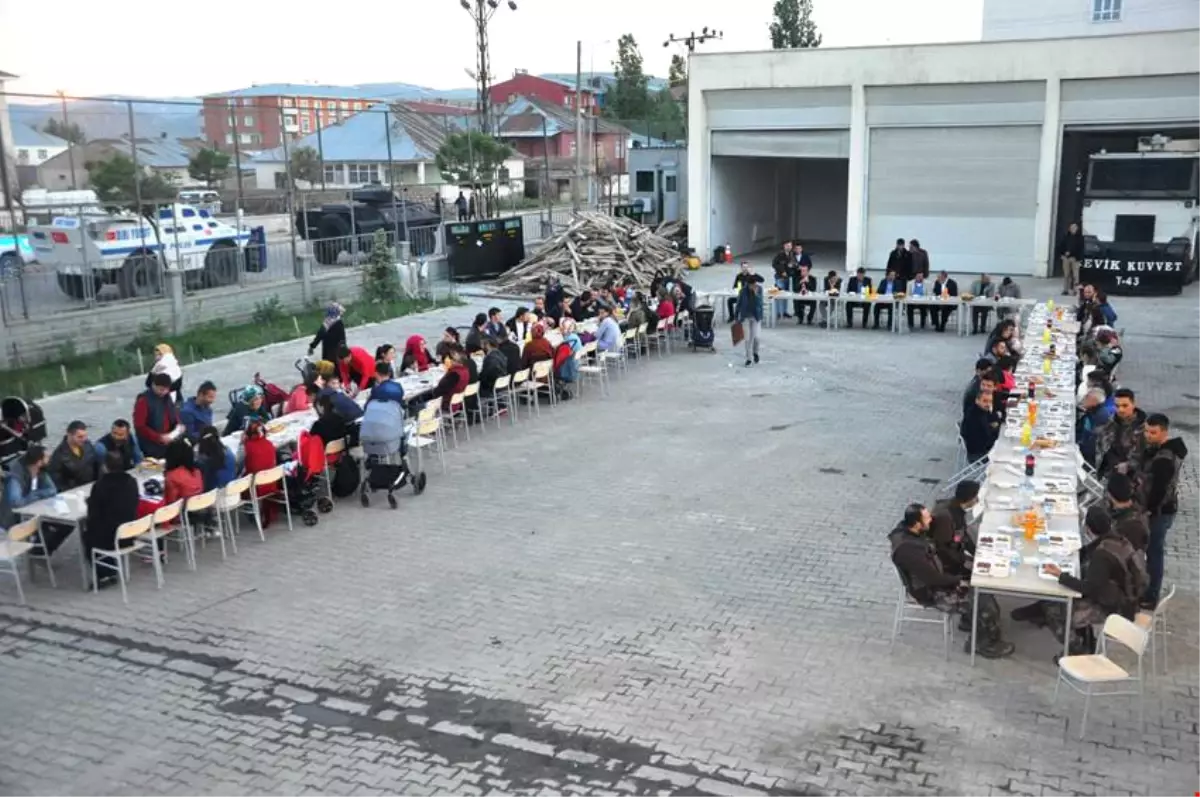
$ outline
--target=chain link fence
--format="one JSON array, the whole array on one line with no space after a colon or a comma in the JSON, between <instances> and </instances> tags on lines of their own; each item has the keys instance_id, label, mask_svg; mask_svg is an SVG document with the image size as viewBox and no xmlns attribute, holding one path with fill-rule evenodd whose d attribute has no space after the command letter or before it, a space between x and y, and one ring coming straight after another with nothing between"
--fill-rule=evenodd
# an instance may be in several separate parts
<instances>
[{"instance_id":1,"label":"chain link fence","mask_svg":"<svg viewBox=\"0 0 1200 797\"><path fill-rule=\"evenodd\" d=\"M162 296L168 272L180 271L185 291L195 292L255 283L292 281L358 266L368 257L376 229L384 229L391 244L421 259L444 254L444 225L460 220L520 216L527 242L535 243L567 225L573 207L612 210L628 199L627 153L653 126L585 120L577 137L570 114L548 126L514 124L500 132L511 153L498 163L490 149L474 152L477 137L465 136L441 172L435 155L451 134L482 129L472 105L315 97L211 97L199 102L92 99L7 93L9 126L0 126L0 151L8 153L0 184L0 313L7 322Z\"/></svg>"}]
</instances>

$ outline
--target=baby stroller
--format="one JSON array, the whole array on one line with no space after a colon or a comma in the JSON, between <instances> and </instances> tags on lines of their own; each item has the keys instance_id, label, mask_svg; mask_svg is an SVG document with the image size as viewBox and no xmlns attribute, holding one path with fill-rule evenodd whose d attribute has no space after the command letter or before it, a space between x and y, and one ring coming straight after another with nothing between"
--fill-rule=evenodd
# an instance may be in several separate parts
<instances>
[{"instance_id":1,"label":"baby stroller","mask_svg":"<svg viewBox=\"0 0 1200 797\"><path fill-rule=\"evenodd\" d=\"M315 526L319 521L318 513L330 513L333 508L332 502L318 487L321 475L324 471L325 455L325 445L320 437L306 431L301 433L297 445L295 470L287 476L287 497L291 512L299 515L306 526Z\"/></svg>"},{"instance_id":2,"label":"baby stroller","mask_svg":"<svg viewBox=\"0 0 1200 797\"><path fill-rule=\"evenodd\" d=\"M715 312L711 305L701 305L693 310L693 327L691 339L688 343L688 349L695 351L704 348L715 354L715 333L713 329L713 323Z\"/></svg>"},{"instance_id":3,"label":"baby stroller","mask_svg":"<svg viewBox=\"0 0 1200 797\"><path fill-rule=\"evenodd\" d=\"M361 482L360 499L364 508L370 505L370 492L386 490L389 506L394 509L398 506L394 493L410 482L415 495L421 495L426 485L426 473L412 474L407 463L403 404L389 400L372 400L367 403L361 422L359 440L364 455L363 462L364 473Z\"/></svg>"},{"instance_id":4,"label":"baby stroller","mask_svg":"<svg viewBox=\"0 0 1200 797\"><path fill-rule=\"evenodd\" d=\"M8 464L17 458L32 445L43 441L47 436L43 411L35 402L10 395L0 402L0 468L7 468Z\"/></svg>"}]
</instances>

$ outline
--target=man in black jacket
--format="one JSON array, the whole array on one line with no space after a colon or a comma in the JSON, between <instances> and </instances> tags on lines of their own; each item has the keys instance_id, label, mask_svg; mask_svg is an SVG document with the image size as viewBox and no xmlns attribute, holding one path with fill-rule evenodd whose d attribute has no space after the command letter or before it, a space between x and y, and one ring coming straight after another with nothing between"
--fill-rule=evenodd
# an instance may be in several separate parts
<instances>
[{"instance_id":1,"label":"man in black jacket","mask_svg":"<svg viewBox=\"0 0 1200 797\"><path fill-rule=\"evenodd\" d=\"M483 348L485 355L479 374L480 390L481 395L489 396L493 395L495 382L499 379L509 374L509 364L507 356L501 351L499 342L495 338L488 337L483 340Z\"/></svg>"},{"instance_id":2,"label":"man in black jacket","mask_svg":"<svg viewBox=\"0 0 1200 797\"><path fill-rule=\"evenodd\" d=\"M1180 438L1169 438L1169 418L1156 412L1148 417L1143 428L1144 445L1135 463L1143 507L1149 519L1149 542L1146 552L1149 575L1149 583L1142 602L1149 607L1156 607L1161 588L1165 562L1165 539L1174 522L1178 507L1177 488L1180 470L1188 449Z\"/></svg>"},{"instance_id":3,"label":"man in black jacket","mask_svg":"<svg viewBox=\"0 0 1200 797\"><path fill-rule=\"evenodd\" d=\"M116 530L122 524L137 519L139 500L139 489L137 480L124 469L120 451L109 451L106 456L104 472L96 482L87 500L87 521L82 530L82 541L86 557L90 560L92 549L113 550L116 544ZM119 583L116 569L98 568L98 589ZM117 563L109 562L115 567Z\"/></svg>"},{"instance_id":4,"label":"man in black jacket","mask_svg":"<svg viewBox=\"0 0 1200 797\"><path fill-rule=\"evenodd\" d=\"M955 300L944 307L935 307L932 312L935 331L940 332L945 332L947 323L950 317L955 313L957 305L958 289L957 282L943 270L939 274L934 284L933 295L940 298L944 291L948 298Z\"/></svg>"},{"instance_id":5,"label":"man in black jacket","mask_svg":"<svg viewBox=\"0 0 1200 797\"><path fill-rule=\"evenodd\" d=\"M929 510L921 504L911 504L906 508L902 522L889 534L893 561L910 596L920 604L946 612L959 613L969 630L969 619L966 615L970 609L968 580L945 571L935 545L927 536L933 519ZM1001 658L1011 654L1015 646L1002 640L998 603L992 595L978 597L978 619L980 642L975 651L986 658ZM971 639L968 638L965 650L971 651Z\"/></svg>"},{"instance_id":6,"label":"man in black jacket","mask_svg":"<svg viewBox=\"0 0 1200 797\"><path fill-rule=\"evenodd\" d=\"M954 497L937 502L933 510L929 536L934 545L944 570L953 575L969 578L972 568L975 547L968 530L970 523L968 515L978 503L979 483L971 480L965 480L956 485Z\"/></svg>"},{"instance_id":7,"label":"man in black jacket","mask_svg":"<svg viewBox=\"0 0 1200 797\"><path fill-rule=\"evenodd\" d=\"M1074 291L1079 279L1079 266L1083 258L1084 248L1083 236L1077 223L1072 222L1060 241L1058 247L1058 253L1061 259L1063 274L1063 284L1062 295L1069 295Z\"/></svg>"},{"instance_id":8,"label":"man in black jacket","mask_svg":"<svg viewBox=\"0 0 1200 797\"><path fill-rule=\"evenodd\" d=\"M848 294L863 294L871 288L872 284L871 278L866 276L865 268L859 266L855 275L848 280L847 289ZM853 320L854 310L857 306L862 308L862 328L866 328L870 302L856 302L846 301L846 312L847 328L853 328Z\"/></svg>"},{"instance_id":9,"label":"man in black jacket","mask_svg":"<svg viewBox=\"0 0 1200 797\"><path fill-rule=\"evenodd\" d=\"M784 241L782 250L776 254L772 261L772 266L775 287L782 291L789 290L791 274L795 267L795 259L792 241ZM791 317L791 314L786 312L787 308L786 300L774 300L774 317Z\"/></svg>"},{"instance_id":10,"label":"man in black jacket","mask_svg":"<svg viewBox=\"0 0 1200 797\"><path fill-rule=\"evenodd\" d=\"M895 272L899 278L907 282L913 277L912 254L905 247L905 242L902 237L896 240L896 246L889 254L886 266L887 270Z\"/></svg>"},{"instance_id":11,"label":"man in black jacket","mask_svg":"<svg viewBox=\"0 0 1200 797\"><path fill-rule=\"evenodd\" d=\"M94 482L98 475L99 464L93 444L89 441L87 426L83 421L75 420L68 425L66 435L51 455L48 472L60 491L68 490Z\"/></svg>"},{"instance_id":12,"label":"man in black jacket","mask_svg":"<svg viewBox=\"0 0 1200 797\"><path fill-rule=\"evenodd\" d=\"M975 365L975 374L963 395L962 404L962 418L965 418L975 404L977 397L984 392L993 392L995 388L995 364L987 358L980 358Z\"/></svg>"},{"instance_id":13,"label":"man in black jacket","mask_svg":"<svg viewBox=\"0 0 1200 797\"><path fill-rule=\"evenodd\" d=\"M994 408L994 393L981 393L976 397L975 403L966 413L960 426L960 431L966 450L968 463L973 463L987 456L998 438L1001 418Z\"/></svg>"},{"instance_id":14,"label":"man in black jacket","mask_svg":"<svg viewBox=\"0 0 1200 797\"><path fill-rule=\"evenodd\" d=\"M817 279L810 273L811 263L807 255L802 255L803 260L798 267L792 282L792 289L795 294L803 296L817 293ZM795 300L793 303L798 325L805 322L804 304L808 306L806 316L808 325L813 325L818 302Z\"/></svg>"},{"instance_id":15,"label":"man in black jacket","mask_svg":"<svg viewBox=\"0 0 1200 797\"><path fill-rule=\"evenodd\" d=\"M504 354L508 365L508 374L513 375L521 370L521 350L519 346L509 338L506 337L499 341L498 348L500 352Z\"/></svg>"}]
</instances>

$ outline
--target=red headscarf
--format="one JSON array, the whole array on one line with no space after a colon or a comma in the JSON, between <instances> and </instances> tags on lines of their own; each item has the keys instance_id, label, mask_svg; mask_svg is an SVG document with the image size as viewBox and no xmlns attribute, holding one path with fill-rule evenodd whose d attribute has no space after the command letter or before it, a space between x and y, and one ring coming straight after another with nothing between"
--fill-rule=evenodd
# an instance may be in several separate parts
<instances>
[{"instance_id":1,"label":"red headscarf","mask_svg":"<svg viewBox=\"0 0 1200 797\"><path fill-rule=\"evenodd\" d=\"M413 335L407 339L405 347L405 354L410 356L420 372L426 371L430 366L429 359L426 351L424 339L418 335Z\"/></svg>"}]
</instances>

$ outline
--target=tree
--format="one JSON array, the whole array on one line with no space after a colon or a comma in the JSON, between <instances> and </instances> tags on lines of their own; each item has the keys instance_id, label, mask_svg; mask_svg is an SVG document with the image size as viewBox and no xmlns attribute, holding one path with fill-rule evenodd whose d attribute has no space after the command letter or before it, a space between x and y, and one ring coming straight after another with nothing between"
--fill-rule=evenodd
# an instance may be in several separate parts
<instances>
[{"instance_id":1,"label":"tree","mask_svg":"<svg viewBox=\"0 0 1200 797\"><path fill-rule=\"evenodd\" d=\"M229 176L231 159L229 155L212 148L203 148L189 159L188 168L188 173L191 178L202 182L210 188L220 183Z\"/></svg>"},{"instance_id":2,"label":"tree","mask_svg":"<svg viewBox=\"0 0 1200 797\"><path fill-rule=\"evenodd\" d=\"M647 118L650 107L650 98L648 90L648 80L643 70L643 60L634 37L630 34L623 34L618 41L617 59L613 62L615 82L608 92L605 107L606 115L611 119L625 120L627 125Z\"/></svg>"},{"instance_id":3,"label":"tree","mask_svg":"<svg viewBox=\"0 0 1200 797\"><path fill-rule=\"evenodd\" d=\"M177 190L173 181L155 173L138 173L138 168L130 158L121 154L115 154L106 160L85 162L84 166L88 173L90 185L103 204L130 209L135 209L139 188L143 207L150 204L174 201Z\"/></svg>"},{"instance_id":4,"label":"tree","mask_svg":"<svg viewBox=\"0 0 1200 797\"><path fill-rule=\"evenodd\" d=\"M774 18L769 27L772 49L816 48L820 46L822 38L812 18L812 0L776 0L773 9Z\"/></svg>"},{"instance_id":5,"label":"tree","mask_svg":"<svg viewBox=\"0 0 1200 797\"><path fill-rule=\"evenodd\" d=\"M80 145L86 143L86 137L81 127L75 123L66 123L54 118L49 118L45 123L43 127L43 131L48 134L65 140L73 144Z\"/></svg>"},{"instance_id":6,"label":"tree","mask_svg":"<svg viewBox=\"0 0 1200 797\"><path fill-rule=\"evenodd\" d=\"M634 133L645 133L651 137L667 141L686 139L686 126L683 106L672 97L669 89L656 92L652 92L649 97L649 105L645 130L635 128Z\"/></svg>"},{"instance_id":7,"label":"tree","mask_svg":"<svg viewBox=\"0 0 1200 797\"><path fill-rule=\"evenodd\" d=\"M402 290L395 264L392 247L389 245L386 231L378 228L374 233L369 259L362 270L362 301L372 304L385 304L395 302L402 298Z\"/></svg>"},{"instance_id":8,"label":"tree","mask_svg":"<svg viewBox=\"0 0 1200 797\"><path fill-rule=\"evenodd\" d=\"M672 55L668 75L668 85L671 87L677 87L686 85L687 81L687 63L684 57L677 53Z\"/></svg>"},{"instance_id":9,"label":"tree","mask_svg":"<svg viewBox=\"0 0 1200 797\"><path fill-rule=\"evenodd\" d=\"M289 169L292 181L304 181L312 185L319 183L322 178L322 165L318 151L312 147L304 146L291 151Z\"/></svg>"},{"instance_id":10,"label":"tree","mask_svg":"<svg viewBox=\"0 0 1200 797\"><path fill-rule=\"evenodd\" d=\"M476 209L481 216L487 216L487 209L493 206L499 171L505 160L513 156L513 150L501 141L480 131L473 130L468 132L459 132L448 135L436 154L436 165L444 180L462 186L467 185L477 192L482 190L484 205Z\"/></svg>"}]
</instances>

